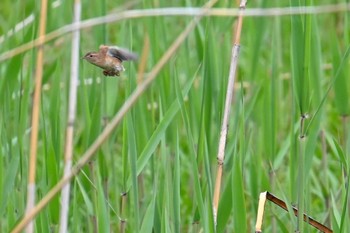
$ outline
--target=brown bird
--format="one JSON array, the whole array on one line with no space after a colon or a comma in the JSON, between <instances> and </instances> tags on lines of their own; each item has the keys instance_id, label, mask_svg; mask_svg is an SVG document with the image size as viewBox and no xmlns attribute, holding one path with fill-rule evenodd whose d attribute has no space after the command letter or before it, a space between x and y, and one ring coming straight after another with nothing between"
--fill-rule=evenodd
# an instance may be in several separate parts
<instances>
[{"instance_id":1,"label":"brown bird","mask_svg":"<svg viewBox=\"0 0 350 233\"><path fill-rule=\"evenodd\" d=\"M88 52L82 59L86 60L90 63L103 69L104 69L103 74L106 76L119 76L121 72L125 71L125 70L122 64L123 61L133 60L137 60L137 55L125 49L119 48L115 46L111 46L101 45L98 52Z\"/></svg>"}]
</instances>

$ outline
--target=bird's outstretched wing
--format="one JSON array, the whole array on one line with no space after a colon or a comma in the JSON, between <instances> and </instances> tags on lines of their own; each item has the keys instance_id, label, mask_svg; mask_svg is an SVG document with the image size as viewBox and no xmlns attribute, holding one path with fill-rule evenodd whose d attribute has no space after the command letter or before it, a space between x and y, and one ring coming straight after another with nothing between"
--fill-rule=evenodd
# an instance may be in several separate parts
<instances>
[{"instance_id":1,"label":"bird's outstretched wing","mask_svg":"<svg viewBox=\"0 0 350 233\"><path fill-rule=\"evenodd\" d=\"M108 47L107 55L117 58L122 61L135 60L137 60L138 57L137 54L131 52L125 49L120 48L116 47Z\"/></svg>"}]
</instances>

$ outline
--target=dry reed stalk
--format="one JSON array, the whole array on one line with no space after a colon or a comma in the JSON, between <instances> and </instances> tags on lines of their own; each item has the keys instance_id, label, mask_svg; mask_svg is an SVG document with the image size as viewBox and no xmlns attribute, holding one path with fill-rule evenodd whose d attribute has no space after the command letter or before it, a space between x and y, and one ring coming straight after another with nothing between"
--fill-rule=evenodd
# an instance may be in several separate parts
<instances>
[{"instance_id":1,"label":"dry reed stalk","mask_svg":"<svg viewBox=\"0 0 350 233\"><path fill-rule=\"evenodd\" d=\"M161 8L159 9L152 9L132 10L115 13L82 21L79 25L73 24L64 26L46 35L44 42L37 39L17 47L0 55L0 62L25 52L37 46L41 45L61 36L79 29L89 28L93 26L129 19L133 19L145 17L168 16L202 16L202 8ZM244 16L260 16L264 17L293 15L310 14L320 14L350 11L350 3L338 3L340 4L335 4L319 6L306 6L296 7L274 8L258 8L245 10ZM219 8L214 9L209 9L204 16L231 17L239 16L240 11L235 9Z\"/></svg>"},{"instance_id":2,"label":"dry reed stalk","mask_svg":"<svg viewBox=\"0 0 350 233\"><path fill-rule=\"evenodd\" d=\"M202 10L202 14L194 18L180 35L175 40L163 55L159 61L149 73L144 81L140 84L137 87L127 100L124 103L120 109L98 137L81 157L75 166L73 166L69 173L58 182L37 204L23 219L19 221L15 228L10 232L15 233L19 233L57 194L73 177L79 173L82 168L89 162L101 145L105 142L116 127L142 94L146 91L148 87L155 79L160 71L177 51L180 46L206 13L208 9L214 5L218 0L209 0Z\"/></svg>"},{"instance_id":3,"label":"dry reed stalk","mask_svg":"<svg viewBox=\"0 0 350 233\"><path fill-rule=\"evenodd\" d=\"M44 55L43 46L38 47L36 66L35 75L35 86L33 103L32 116L32 128L30 142L29 174L28 178L27 197L26 212L26 216L31 212L34 207L35 201L35 192L36 186L35 182L36 172L37 147L39 124L40 101L43 69L43 65ZM45 37L45 33L47 17L47 0L42 0L41 3L40 21L39 30L39 36L38 40L40 41L42 46ZM32 221L27 225L26 232L31 233L34 231L34 225Z\"/></svg>"},{"instance_id":4,"label":"dry reed stalk","mask_svg":"<svg viewBox=\"0 0 350 233\"><path fill-rule=\"evenodd\" d=\"M243 16L243 12L246 7L246 0L241 0L239 8L240 9L240 13L237 24L235 38L233 42L230 69L229 78L225 102L225 106L224 113L220 135L220 138L217 157L218 163L217 171L215 184L213 202L213 212L215 227L217 224L217 214L218 206L220 195L220 191L222 175L226 144L227 134L228 130L229 118L231 108L231 104L234 88L235 78L236 74L236 70L238 62L240 45L240 36L242 28Z\"/></svg>"},{"instance_id":5,"label":"dry reed stalk","mask_svg":"<svg viewBox=\"0 0 350 233\"><path fill-rule=\"evenodd\" d=\"M259 200L258 209L257 218L256 222L255 233L261 233L262 231L262 225L264 213L265 209L266 197L267 192L262 192L264 193L260 193Z\"/></svg>"},{"instance_id":6,"label":"dry reed stalk","mask_svg":"<svg viewBox=\"0 0 350 233\"><path fill-rule=\"evenodd\" d=\"M72 42L71 67L70 84L69 97L68 116L66 132L65 153L65 159L64 172L63 177L68 176L72 166L73 143L74 127L76 113L77 91L78 84L79 66L79 54L80 34L80 30L73 31ZM69 209L68 211L69 203L70 184L69 182L62 188L61 201L60 224L60 228L59 232L63 233L67 232ZM74 5L74 23L79 24L81 16L81 4L80 0L75 0Z\"/></svg>"}]
</instances>

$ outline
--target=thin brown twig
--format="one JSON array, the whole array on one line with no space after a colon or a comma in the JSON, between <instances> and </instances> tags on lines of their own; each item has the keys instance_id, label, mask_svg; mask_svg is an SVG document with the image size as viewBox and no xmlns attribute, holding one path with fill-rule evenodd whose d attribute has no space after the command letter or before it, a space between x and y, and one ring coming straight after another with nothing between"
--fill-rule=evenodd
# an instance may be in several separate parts
<instances>
[{"instance_id":1,"label":"thin brown twig","mask_svg":"<svg viewBox=\"0 0 350 233\"><path fill-rule=\"evenodd\" d=\"M102 144L106 141L113 131L123 118L149 86L155 79L160 71L164 66L177 51L180 46L202 18L202 16L196 16L189 24L181 34L176 39L164 54L148 75L144 82L139 85L125 102L118 112L104 129L102 132L87 150L81 157L75 166L72 167L71 171L56 184L37 204L30 213L27 214L15 227L11 232L14 233L18 233L41 211L62 188L65 185L76 175L79 173L83 166L87 164ZM203 8L203 14L218 1L216 0L210 0Z\"/></svg>"},{"instance_id":2,"label":"thin brown twig","mask_svg":"<svg viewBox=\"0 0 350 233\"><path fill-rule=\"evenodd\" d=\"M38 47L35 77L35 86L33 103L32 118L32 128L30 140L30 148L29 171L27 192L27 196L26 215L29 215L34 207L35 201L35 192L36 186L35 182L36 174L37 147L38 134L39 130L39 121L40 101L43 70L44 51L42 46ZM40 24L39 27L39 39L38 39L41 43L44 41L46 28L47 14L47 0L42 0L41 3ZM26 230L27 233L32 233L34 230L34 226L33 222L30 222L27 227Z\"/></svg>"},{"instance_id":3,"label":"thin brown twig","mask_svg":"<svg viewBox=\"0 0 350 233\"><path fill-rule=\"evenodd\" d=\"M240 45L240 36L242 28L243 16L243 11L246 6L246 0L241 0L240 5L240 10L241 14L239 15L236 29L235 38L233 43L231 60L229 78L225 102L225 106L223 119L221 128L220 137L217 156L218 164L215 184L213 202L213 208L214 222L216 227L217 219L217 214L218 206L220 195L221 183L223 167L225 153L226 143L231 105L234 87L236 72L238 61Z\"/></svg>"},{"instance_id":4,"label":"thin brown twig","mask_svg":"<svg viewBox=\"0 0 350 233\"><path fill-rule=\"evenodd\" d=\"M332 233L333 231L333 230L322 224L304 213L303 216L303 221L314 227L322 232L328 233ZM270 201L277 205L288 212L288 209L286 203L282 200L272 194L268 192L266 192L266 198ZM296 207L292 206L293 211L295 216L298 216L298 210Z\"/></svg>"}]
</instances>

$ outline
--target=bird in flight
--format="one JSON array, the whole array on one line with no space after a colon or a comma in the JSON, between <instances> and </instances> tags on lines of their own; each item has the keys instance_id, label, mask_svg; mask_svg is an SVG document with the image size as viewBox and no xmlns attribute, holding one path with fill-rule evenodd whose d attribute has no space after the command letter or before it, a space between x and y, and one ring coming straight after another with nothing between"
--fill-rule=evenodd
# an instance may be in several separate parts
<instances>
[{"instance_id":1,"label":"bird in flight","mask_svg":"<svg viewBox=\"0 0 350 233\"><path fill-rule=\"evenodd\" d=\"M120 48L115 46L111 46L101 45L98 52L88 52L82 59L86 60L90 63L103 69L103 74L106 76L120 76L120 72L126 71L125 70L123 66L123 61L136 60L138 56L134 53L131 52L126 49Z\"/></svg>"}]
</instances>

